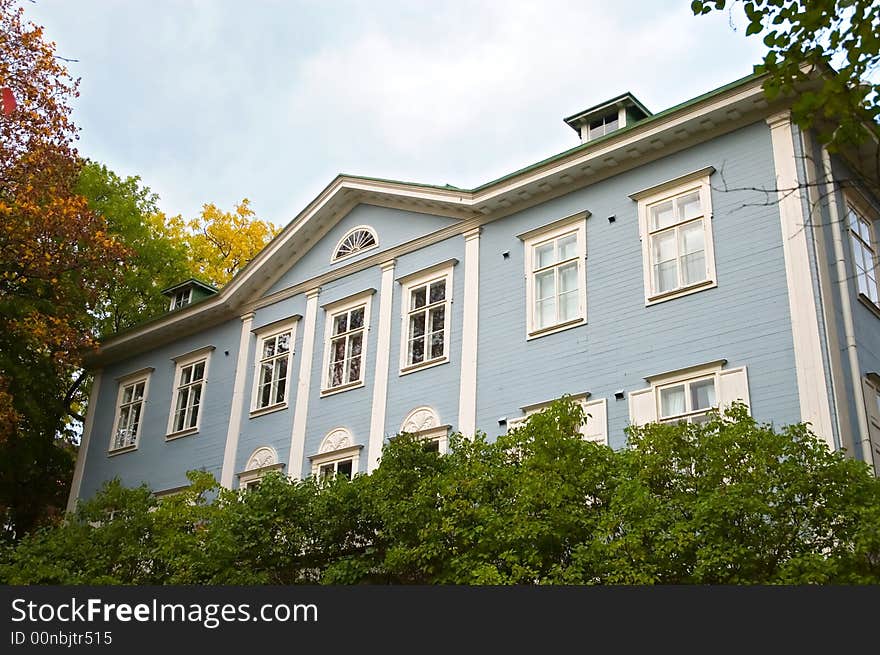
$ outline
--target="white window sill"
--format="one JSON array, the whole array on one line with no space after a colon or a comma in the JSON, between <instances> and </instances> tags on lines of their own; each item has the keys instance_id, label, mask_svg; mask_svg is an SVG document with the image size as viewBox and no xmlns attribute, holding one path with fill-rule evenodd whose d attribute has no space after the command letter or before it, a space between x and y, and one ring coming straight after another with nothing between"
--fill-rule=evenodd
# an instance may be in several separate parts
<instances>
[{"instance_id":1,"label":"white window sill","mask_svg":"<svg viewBox=\"0 0 880 655\"><path fill-rule=\"evenodd\" d=\"M288 408L288 404L285 400L285 402L279 403L261 408L257 409L251 410L249 414L249 418L254 418L279 411L284 410Z\"/></svg>"},{"instance_id":2,"label":"white window sill","mask_svg":"<svg viewBox=\"0 0 880 655\"><path fill-rule=\"evenodd\" d=\"M449 363L448 355L443 357L407 366L401 369L398 376L406 375L418 371Z\"/></svg>"},{"instance_id":3,"label":"white window sill","mask_svg":"<svg viewBox=\"0 0 880 655\"><path fill-rule=\"evenodd\" d=\"M697 283L652 296L646 297L646 306L657 304L704 290L717 287L717 283L714 280L708 279Z\"/></svg>"},{"instance_id":4,"label":"white window sill","mask_svg":"<svg viewBox=\"0 0 880 655\"><path fill-rule=\"evenodd\" d=\"M364 380L353 382L335 387L321 390L321 397L325 397L362 387L364 386Z\"/></svg>"},{"instance_id":5,"label":"white window sill","mask_svg":"<svg viewBox=\"0 0 880 655\"><path fill-rule=\"evenodd\" d=\"M137 450L137 444L133 444L131 445L122 447L108 450L108 457L112 457L130 452Z\"/></svg>"},{"instance_id":6,"label":"white window sill","mask_svg":"<svg viewBox=\"0 0 880 655\"><path fill-rule=\"evenodd\" d=\"M542 328L528 333L527 340L531 340L583 325L587 324L585 317L579 317L579 318L559 324Z\"/></svg>"},{"instance_id":7,"label":"white window sill","mask_svg":"<svg viewBox=\"0 0 880 655\"><path fill-rule=\"evenodd\" d=\"M877 316L880 319L880 307L864 294L860 292L858 294L858 300Z\"/></svg>"},{"instance_id":8,"label":"white window sill","mask_svg":"<svg viewBox=\"0 0 880 655\"><path fill-rule=\"evenodd\" d=\"M198 432L198 427L194 427L183 430L177 432L166 434L165 438L166 442L189 436Z\"/></svg>"}]
</instances>

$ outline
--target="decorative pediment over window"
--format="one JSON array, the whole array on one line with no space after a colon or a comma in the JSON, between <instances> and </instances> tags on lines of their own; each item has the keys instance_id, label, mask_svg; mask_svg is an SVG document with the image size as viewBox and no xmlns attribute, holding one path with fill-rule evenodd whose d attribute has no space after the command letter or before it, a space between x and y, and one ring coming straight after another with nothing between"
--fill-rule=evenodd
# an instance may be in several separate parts
<instances>
[{"instance_id":1,"label":"decorative pediment over window","mask_svg":"<svg viewBox=\"0 0 880 655\"><path fill-rule=\"evenodd\" d=\"M319 454L332 452L353 446L353 439L351 433L344 428L337 428L330 432L323 440L319 448Z\"/></svg>"},{"instance_id":2,"label":"decorative pediment over window","mask_svg":"<svg viewBox=\"0 0 880 655\"><path fill-rule=\"evenodd\" d=\"M368 226L358 226L347 232L337 244L330 262L336 262L347 258L354 255L359 252L378 247L378 239L375 230Z\"/></svg>"},{"instance_id":3,"label":"decorative pediment over window","mask_svg":"<svg viewBox=\"0 0 880 655\"><path fill-rule=\"evenodd\" d=\"M435 411L429 407L420 407L410 412L404 420L400 430L401 433L419 433L439 427L440 425L439 417Z\"/></svg>"},{"instance_id":4,"label":"decorative pediment over window","mask_svg":"<svg viewBox=\"0 0 880 655\"><path fill-rule=\"evenodd\" d=\"M260 447L255 450L247 461L245 471L251 471L263 468L277 464L278 460L277 455L274 449L270 447Z\"/></svg>"}]
</instances>

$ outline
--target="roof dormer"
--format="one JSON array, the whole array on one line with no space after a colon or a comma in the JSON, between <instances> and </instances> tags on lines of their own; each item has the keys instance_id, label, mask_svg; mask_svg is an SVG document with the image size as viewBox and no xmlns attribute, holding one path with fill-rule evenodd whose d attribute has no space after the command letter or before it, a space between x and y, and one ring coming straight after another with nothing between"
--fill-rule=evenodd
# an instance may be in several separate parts
<instances>
[{"instance_id":1,"label":"roof dormer","mask_svg":"<svg viewBox=\"0 0 880 655\"><path fill-rule=\"evenodd\" d=\"M190 279L165 289L160 292L170 299L169 311L173 311L184 307L190 304L218 293L218 289L208 284L199 281L191 277Z\"/></svg>"},{"instance_id":2,"label":"roof dormer","mask_svg":"<svg viewBox=\"0 0 880 655\"><path fill-rule=\"evenodd\" d=\"M594 140L612 132L630 125L651 115L650 111L630 93L628 92L610 100L577 113L564 119L566 123L579 134L582 143Z\"/></svg>"}]
</instances>

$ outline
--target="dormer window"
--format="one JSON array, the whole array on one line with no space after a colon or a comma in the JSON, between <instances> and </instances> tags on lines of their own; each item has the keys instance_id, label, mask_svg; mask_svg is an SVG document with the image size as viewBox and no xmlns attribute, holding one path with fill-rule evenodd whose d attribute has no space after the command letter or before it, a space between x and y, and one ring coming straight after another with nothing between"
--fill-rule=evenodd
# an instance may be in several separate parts
<instances>
[{"instance_id":1,"label":"dormer window","mask_svg":"<svg viewBox=\"0 0 880 655\"><path fill-rule=\"evenodd\" d=\"M590 122L587 140L593 140L603 136L617 129L619 125L619 112L615 111L598 119Z\"/></svg>"},{"instance_id":2,"label":"dormer window","mask_svg":"<svg viewBox=\"0 0 880 655\"><path fill-rule=\"evenodd\" d=\"M346 233L338 243L334 251L331 259L331 263L346 259L360 252L378 247L378 241L376 233L371 227L365 226L359 226Z\"/></svg>"},{"instance_id":3,"label":"dormer window","mask_svg":"<svg viewBox=\"0 0 880 655\"><path fill-rule=\"evenodd\" d=\"M192 298L192 287L179 290L175 293L171 301L170 310L175 310L183 307L189 304Z\"/></svg>"}]
</instances>

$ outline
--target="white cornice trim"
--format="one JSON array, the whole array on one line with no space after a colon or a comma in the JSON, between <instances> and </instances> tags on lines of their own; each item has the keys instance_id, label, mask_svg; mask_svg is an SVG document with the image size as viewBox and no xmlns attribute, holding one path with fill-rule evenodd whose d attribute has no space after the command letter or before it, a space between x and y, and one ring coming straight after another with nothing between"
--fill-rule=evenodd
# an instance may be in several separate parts
<instances>
[{"instance_id":1,"label":"white cornice trim","mask_svg":"<svg viewBox=\"0 0 880 655\"><path fill-rule=\"evenodd\" d=\"M326 221L335 221L358 204L398 203L397 207L411 211L457 217L462 221L409 243L407 248L395 248L348 264L308 282L310 287L341 277L430 243L463 233L560 194L559 184L568 185L586 175L594 181L639 165L645 160L641 155L675 147L691 134L716 135L753 121L742 116L767 111L760 79L752 79L703 101L629 129L595 147L577 149L472 191L415 185L405 183L338 176L217 295L139 328L107 340L91 359L95 364L131 353L126 346L179 325L187 333L197 329L187 322L202 314L199 325L204 326L207 319L215 325L244 308L252 310L301 292L300 286L265 299L250 300L273 275L258 274L269 261L292 249L289 244L308 228L313 218L326 213ZM289 265L299 258L289 256L278 259ZM724 119L707 115L725 111ZM304 244L296 255L307 249Z\"/></svg>"}]
</instances>

